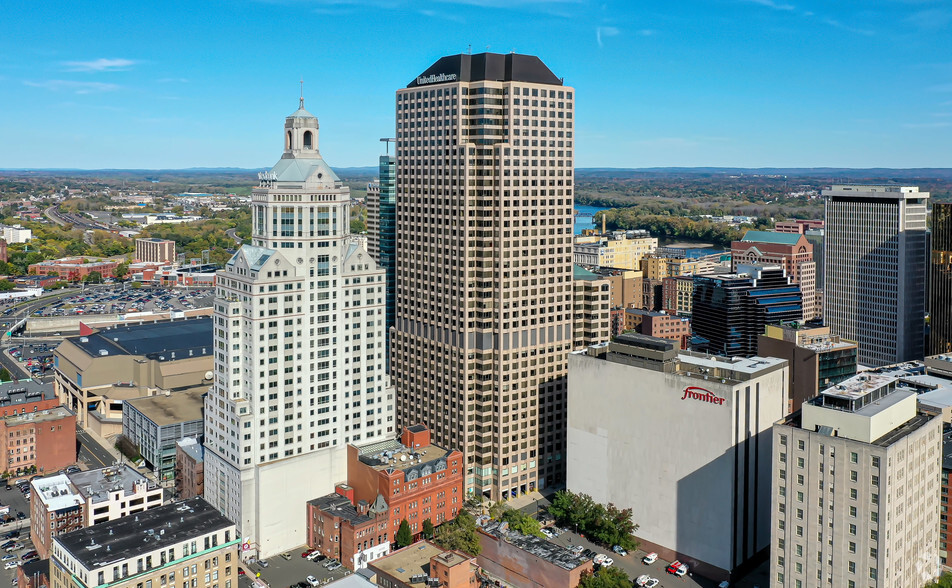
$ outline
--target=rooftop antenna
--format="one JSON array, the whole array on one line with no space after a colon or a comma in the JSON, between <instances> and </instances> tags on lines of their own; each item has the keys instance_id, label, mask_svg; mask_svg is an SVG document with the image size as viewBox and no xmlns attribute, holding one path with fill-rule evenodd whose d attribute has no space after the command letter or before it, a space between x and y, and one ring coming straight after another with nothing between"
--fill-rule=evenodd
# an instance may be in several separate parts
<instances>
[{"instance_id":1,"label":"rooftop antenna","mask_svg":"<svg viewBox=\"0 0 952 588\"><path fill-rule=\"evenodd\" d=\"M300 81L300 109L303 109L304 107L303 83L303 76Z\"/></svg>"},{"instance_id":2,"label":"rooftop antenna","mask_svg":"<svg viewBox=\"0 0 952 588\"><path fill-rule=\"evenodd\" d=\"M468 44L467 49L467 54L471 55L472 53L472 45L470 44Z\"/></svg>"},{"instance_id":3,"label":"rooftop antenna","mask_svg":"<svg viewBox=\"0 0 952 588\"><path fill-rule=\"evenodd\" d=\"M395 143L397 139L393 138L380 138L380 141L385 143L386 145L386 154L389 155L389 147L390 143Z\"/></svg>"}]
</instances>

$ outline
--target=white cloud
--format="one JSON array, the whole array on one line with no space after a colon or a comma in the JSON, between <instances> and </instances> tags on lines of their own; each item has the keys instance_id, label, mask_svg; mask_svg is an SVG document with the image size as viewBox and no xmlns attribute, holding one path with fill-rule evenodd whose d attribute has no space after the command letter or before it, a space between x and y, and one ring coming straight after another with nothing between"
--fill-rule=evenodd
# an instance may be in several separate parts
<instances>
[{"instance_id":1,"label":"white cloud","mask_svg":"<svg viewBox=\"0 0 952 588\"><path fill-rule=\"evenodd\" d=\"M138 62L132 60L119 58L115 59L100 58L92 61L75 61L63 62L69 71L80 72L99 72L118 71L127 70Z\"/></svg>"},{"instance_id":2,"label":"white cloud","mask_svg":"<svg viewBox=\"0 0 952 588\"><path fill-rule=\"evenodd\" d=\"M610 37L619 35L620 33L619 29L615 27L606 26L604 27L596 27L596 40L599 47L603 47L603 37Z\"/></svg>"},{"instance_id":3,"label":"white cloud","mask_svg":"<svg viewBox=\"0 0 952 588\"><path fill-rule=\"evenodd\" d=\"M795 10L795 6L788 4L780 4L772 0L743 0L746 2L756 4L770 8L775 10L784 11L791 11Z\"/></svg>"},{"instance_id":4,"label":"white cloud","mask_svg":"<svg viewBox=\"0 0 952 588\"><path fill-rule=\"evenodd\" d=\"M63 91L72 92L76 94L88 94L114 91L119 89L118 85L109 83L93 82L82 82L67 80L49 80L40 82L28 81L22 82L28 86L41 88L56 92Z\"/></svg>"}]
</instances>

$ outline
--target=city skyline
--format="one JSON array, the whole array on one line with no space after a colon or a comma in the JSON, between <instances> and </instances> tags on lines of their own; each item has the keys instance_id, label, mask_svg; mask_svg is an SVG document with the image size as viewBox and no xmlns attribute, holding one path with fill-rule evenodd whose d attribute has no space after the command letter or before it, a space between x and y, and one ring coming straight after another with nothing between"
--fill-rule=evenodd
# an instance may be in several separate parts
<instances>
[{"instance_id":1,"label":"city skyline","mask_svg":"<svg viewBox=\"0 0 952 588\"><path fill-rule=\"evenodd\" d=\"M694 1L661 8L585 1L402 0L248 1L223 5L125 5L82 10L64 2L8 8L19 24L0 44L0 104L7 115L0 120L0 168L113 168L264 167L281 140L268 122L292 112L302 76L309 107L320 118L334 168L372 166L383 149L377 140L394 134L393 88L406 86L414 74L442 55L484 51L538 55L580 92L578 167L722 166L943 167L952 151L945 139L952 124L952 63L945 57L952 48L952 11L942 2L892 0L873 7L823 6L776 0Z\"/></svg>"}]
</instances>

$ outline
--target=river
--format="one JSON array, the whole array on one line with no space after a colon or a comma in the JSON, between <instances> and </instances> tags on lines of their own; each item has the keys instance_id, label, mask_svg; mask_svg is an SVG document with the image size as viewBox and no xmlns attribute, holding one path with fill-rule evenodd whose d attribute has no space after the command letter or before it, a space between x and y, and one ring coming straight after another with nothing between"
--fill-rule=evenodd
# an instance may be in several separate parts
<instances>
[{"instance_id":1,"label":"river","mask_svg":"<svg viewBox=\"0 0 952 588\"><path fill-rule=\"evenodd\" d=\"M663 238L659 240L659 245L663 246L674 245L681 245L685 244L689 245L685 252L686 257L691 258L695 258L716 253L724 252L724 248L715 248L709 243L705 243L686 239L668 238ZM593 215L600 211L610 209L589 205L575 204L574 209L577 215L581 213L582 216L575 216L574 223L574 233L577 235L581 234L583 230L590 229L600 229L600 226L595 225ZM697 246L692 248L690 245Z\"/></svg>"}]
</instances>

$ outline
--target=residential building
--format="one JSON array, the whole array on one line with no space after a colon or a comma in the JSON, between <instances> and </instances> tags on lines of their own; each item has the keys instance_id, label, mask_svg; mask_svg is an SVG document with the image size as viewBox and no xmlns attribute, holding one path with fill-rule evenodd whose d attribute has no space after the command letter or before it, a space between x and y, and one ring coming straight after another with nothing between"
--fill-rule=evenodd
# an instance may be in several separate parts
<instances>
[{"instance_id":1,"label":"residential building","mask_svg":"<svg viewBox=\"0 0 952 588\"><path fill-rule=\"evenodd\" d=\"M633 308L625 309L625 331L633 331L646 336L662 338L677 341L680 349L688 349L691 337L691 323L689 318L655 311L647 311Z\"/></svg>"},{"instance_id":2,"label":"residential building","mask_svg":"<svg viewBox=\"0 0 952 588\"><path fill-rule=\"evenodd\" d=\"M35 479L31 482L30 515L30 538L40 558L45 559L49 558L53 537L85 527L86 515L84 501L66 475L58 474L48 477Z\"/></svg>"},{"instance_id":3,"label":"residential building","mask_svg":"<svg viewBox=\"0 0 952 588\"><path fill-rule=\"evenodd\" d=\"M378 265L386 271L386 309L385 332L387 340L385 366L389 374L390 364L390 330L395 322L396 270L395 262L396 256L396 157L388 154L379 157L378 182L374 191L368 191L367 199L368 221L368 251Z\"/></svg>"},{"instance_id":4,"label":"residential building","mask_svg":"<svg viewBox=\"0 0 952 588\"><path fill-rule=\"evenodd\" d=\"M55 393L53 385L30 379L0 383L0 416L5 417L20 414L35 413L57 407L60 403Z\"/></svg>"},{"instance_id":5,"label":"residential building","mask_svg":"<svg viewBox=\"0 0 952 588\"><path fill-rule=\"evenodd\" d=\"M923 586L939 574L939 529L942 426L940 418L917 411L917 390L901 385L894 376L869 373L852 377L828 389L773 426L771 542L769 575L772 586L787 587L815 584L817 578L829 586Z\"/></svg>"},{"instance_id":6,"label":"residential building","mask_svg":"<svg viewBox=\"0 0 952 588\"><path fill-rule=\"evenodd\" d=\"M299 109L285 119L283 156L269 171L260 173L259 185L252 190L252 245L243 245L218 275L214 313L215 379L207 393L204 415L204 497L236 525L249 545L242 556L264 558L306 542L305 505L308 500L328 493L346 476L347 444L372 442L393 436L393 394L385 380L385 273L350 232L351 195L318 150L319 119L303 108L303 97Z\"/></svg>"},{"instance_id":7,"label":"residential building","mask_svg":"<svg viewBox=\"0 0 952 588\"><path fill-rule=\"evenodd\" d=\"M413 544L398 550L387 556L370 563L368 567L377 574L377 586L384 588L415 588L421 584L446 588L469 588L476 583L477 566L476 559L459 552L446 550L428 541Z\"/></svg>"},{"instance_id":8,"label":"residential building","mask_svg":"<svg viewBox=\"0 0 952 588\"><path fill-rule=\"evenodd\" d=\"M22 564L17 567L16 572L17 588L44 588L49 586L49 578L50 560L45 558L30 561Z\"/></svg>"},{"instance_id":9,"label":"residential building","mask_svg":"<svg viewBox=\"0 0 952 588\"><path fill-rule=\"evenodd\" d=\"M758 355L786 359L790 364L788 389L789 397L788 414L798 410L804 402L816 396L819 392L855 375L857 371L857 347L855 343L847 341L831 333L829 327L806 327L800 323L787 323L776 325L766 325L764 334L758 336Z\"/></svg>"},{"instance_id":10,"label":"residential building","mask_svg":"<svg viewBox=\"0 0 952 588\"><path fill-rule=\"evenodd\" d=\"M693 347L700 351L717 355L750 357L758 352L758 336L764 332L765 325L802 320L801 294L799 289L779 266L738 266L738 273L713 276L695 276L691 320L695 339Z\"/></svg>"},{"instance_id":11,"label":"residential building","mask_svg":"<svg viewBox=\"0 0 952 588\"><path fill-rule=\"evenodd\" d=\"M931 242L931 252L929 268L929 354L952 353L952 203L943 203L935 202L932 207Z\"/></svg>"},{"instance_id":12,"label":"residential building","mask_svg":"<svg viewBox=\"0 0 952 588\"><path fill-rule=\"evenodd\" d=\"M736 271L740 265L763 264L780 265L795 284L800 286L803 302L803 320L810 320L818 316L815 310L816 265L813 259L813 246L804 235L800 234L763 231L747 231L741 241L734 241L731 247L732 271Z\"/></svg>"},{"instance_id":13,"label":"residential building","mask_svg":"<svg viewBox=\"0 0 952 588\"><path fill-rule=\"evenodd\" d=\"M112 588L136 588L140 586L178 586L193 580L205 586L230 588L238 586L238 534L235 526L200 497L149 510L132 517L126 517L77 530L55 538L50 562L51 588L92 588L108 585Z\"/></svg>"},{"instance_id":14,"label":"residential building","mask_svg":"<svg viewBox=\"0 0 952 588\"><path fill-rule=\"evenodd\" d=\"M17 477L30 474L54 472L76 462L77 453L76 432L76 415L65 407L58 406L53 408L7 416L0 418L0 455L7 457L1 470L10 477Z\"/></svg>"},{"instance_id":15,"label":"residential building","mask_svg":"<svg viewBox=\"0 0 952 588\"><path fill-rule=\"evenodd\" d=\"M67 475L72 485L85 504L85 526L94 525L119 518L140 513L146 510L161 506L166 498L163 489L128 465L120 464L97 469L81 471Z\"/></svg>"},{"instance_id":16,"label":"residential building","mask_svg":"<svg viewBox=\"0 0 952 588\"><path fill-rule=\"evenodd\" d=\"M175 496L179 499L185 499L204 495L204 449L201 443L195 438L187 437L176 441L175 480Z\"/></svg>"},{"instance_id":17,"label":"residential building","mask_svg":"<svg viewBox=\"0 0 952 588\"><path fill-rule=\"evenodd\" d=\"M135 259L139 262L164 263L174 263L176 259L175 241L156 238L139 238L135 240Z\"/></svg>"},{"instance_id":18,"label":"residential building","mask_svg":"<svg viewBox=\"0 0 952 588\"><path fill-rule=\"evenodd\" d=\"M674 314L681 316L690 317L692 313L692 304L694 289L694 282L693 275L681 275L679 276L670 276L662 279L662 310L670 314Z\"/></svg>"},{"instance_id":19,"label":"residential building","mask_svg":"<svg viewBox=\"0 0 952 588\"><path fill-rule=\"evenodd\" d=\"M641 288L642 272L638 270L633 270L602 266L603 267L585 266L585 269L605 280L609 281L610 287L609 291L610 295L609 304L610 308L626 308L634 304L640 304L641 298Z\"/></svg>"},{"instance_id":20,"label":"residential building","mask_svg":"<svg viewBox=\"0 0 952 588\"><path fill-rule=\"evenodd\" d=\"M865 366L878 366L918 359L924 355L925 286L926 282L927 204L929 193L919 191L917 187L885 185L835 185L822 192L826 199L824 318L832 332L858 344L858 363Z\"/></svg>"},{"instance_id":21,"label":"residential building","mask_svg":"<svg viewBox=\"0 0 952 588\"><path fill-rule=\"evenodd\" d=\"M819 229L824 229L824 220L818 220L792 219L785 221L777 221L774 227L774 231L782 233L803 234L810 230Z\"/></svg>"},{"instance_id":22,"label":"residential building","mask_svg":"<svg viewBox=\"0 0 952 588\"><path fill-rule=\"evenodd\" d=\"M787 413L787 361L774 358L725 358L679 350L675 341L626 333L611 343L569 355L568 488L591 496L596 501L631 509L643 550L658 552L663 559L688 561L692 572L718 581L729 580L766 549L770 539L770 493L761 476L771 465L770 425Z\"/></svg>"},{"instance_id":23,"label":"residential building","mask_svg":"<svg viewBox=\"0 0 952 588\"><path fill-rule=\"evenodd\" d=\"M94 470L37 478L31 482L30 529L31 538L41 558L49 557L54 537L82 528L161 506L163 502L163 493L161 488L144 478L128 465L117 465Z\"/></svg>"},{"instance_id":24,"label":"residential building","mask_svg":"<svg viewBox=\"0 0 952 588\"><path fill-rule=\"evenodd\" d=\"M585 235L575 236L573 248L573 262L579 265L605 267L633 270L639 270L641 258L654 253L658 246L658 239L652 237L645 231L613 231L599 235Z\"/></svg>"},{"instance_id":25,"label":"residential building","mask_svg":"<svg viewBox=\"0 0 952 588\"><path fill-rule=\"evenodd\" d=\"M397 426L428 422L437 444L462 449L467 461L467 490L497 500L513 487L526 492L564 480L564 407L566 356L572 345L572 259L574 146L574 93L536 57L527 54L458 54L441 58L396 94L397 144L397 298L391 371L398 397ZM545 422L518 407L531 402ZM475 421L498 424L471 431L467 427ZM478 119L468 115L470 108L486 112ZM531 154L544 148L547 160ZM505 434L500 415L509 415Z\"/></svg>"},{"instance_id":26,"label":"residential building","mask_svg":"<svg viewBox=\"0 0 952 588\"><path fill-rule=\"evenodd\" d=\"M591 559L577 555L562 546L538 537L524 535L509 528L506 522L491 521L477 529L481 550L476 559L483 579L500 580L500 585L524 588L574 588L579 584L582 574L593 570L593 563Z\"/></svg>"},{"instance_id":27,"label":"residential building","mask_svg":"<svg viewBox=\"0 0 952 588\"><path fill-rule=\"evenodd\" d=\"M160 482L169 486L174 486L178 440L188 437L201 439L203 435L203 408L205 391L200 388L184 391L128 400L123 403L123 434L137 446L148 467L153 471Z\"/></svg>"},{"instance_id":28,"label":"residential building","mask_svg":"<svg viewBox=\"0 0 952 588\"><path fill-rule=\"evenodd\" d=\"M607 342L611 335L611 325L610 300L611 282L592 272L578 265L574 265L573 277L573 349L583 349L598 343Z\"/></svg>"},{"instance_id":29,"label":"residential building","mask_svg":"<svg viewBox=\"0 0 952 588\"><path fill-rule=\"evenodd\" d=\"M213 357L212 318L200 318L115 327L67 338L54 350L54 385L60 401L76 413L78 423L105 438L122 433L123 403L132 399L161 394L207 389L212 379Z\"/></svg>"},{"instance_id":30,"label":"residential building","mask_svg":"<svg viewBox=\"0 0 952 588\"><path fill-rule=\"evenodd\" d=\"M0 237L7 243L26 243L32 239L32 230L18 225L13 226L4 226L0 227Z\"/></svg>"},{"instance_id":31,"label":"residential building","mask_svg":"<svg viewBox=\"0 0 952 588\"><path fill-rule=\"evenodd\" d=\"M369 563L389 554L396 530L389 527L390 511L387 505L380 500L370 504L365 501L354 502L352 488L346 485L339 485L334 493L308 501L306 508L307 526L307 544L329 558L337 559L347 568L353 570L366 568Z\"/></svg>"},{"instance_id":32,"label":"residential building","mask_svg":"<svg viewBox=\"0 0 952 588\"><path fill-rule=\"evenodd\" d=\"M118 261L106 259L99 259L83 257L69 257L60 259L39 262L28 266L29 273L41 276L57 276L59 280L73 282L81 281L87 278L92 274L97 273L101 279L113 278L115 269L119 265Z\"/></svg>"}]
</instances>

